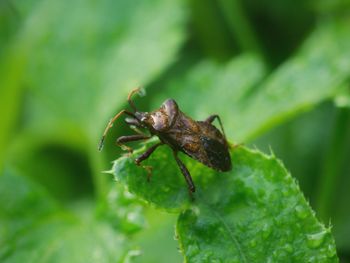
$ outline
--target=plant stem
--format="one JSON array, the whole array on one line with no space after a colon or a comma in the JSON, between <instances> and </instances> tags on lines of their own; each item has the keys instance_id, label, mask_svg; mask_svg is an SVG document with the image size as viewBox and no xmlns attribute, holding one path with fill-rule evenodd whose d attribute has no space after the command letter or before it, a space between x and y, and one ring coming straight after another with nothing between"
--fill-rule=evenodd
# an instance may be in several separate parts
<instances>
[{"instance_id":1,"label":"plant stem","mask_svg":"<svg viewBox=\"0 0 350 263\"><path fill-rule=\"evenodd\" d=\"M318 213L320 218L326 222L328 221L331 215L338 184L341 176L341 167L345 160L346 156L346 144L347 138L350 133L350 110L347 108L343 108L338 110L336 118L336 122L334 128L330 146L326 154L323 169L320 180L316 195L316 209Z\"/></svg>"},{"instance_id":2,"label":"plant stem","mask_svg":"<svg viewBox=\"0 0 350 263\"><path fill-rule=\"evenodd\" d=\"M248 51L257 53L263 57L263 53L255 34L249 21L245 13L239 0L220 0L221 6L222 11L226 19L232 34L236 39L240 47L244 51Z\"/></svg>"},{"instance_id":3,"label":"plant stem","mask_svg":"<svg viewBox=\"0 0 350 263\"><path fill-rule=\"evenodd\" d=\"M195 33L200 42L201 47L206 54L212 57L217 58L220 60L224 60L232 56L238 50L232 50L234 49L232 41L229 36L227 30L225 27L225 22L220 15L220 11L213 1L209 0L189 0L189 5L191 12L192 21L195 31Z\"/></svg>"}]
</instances>

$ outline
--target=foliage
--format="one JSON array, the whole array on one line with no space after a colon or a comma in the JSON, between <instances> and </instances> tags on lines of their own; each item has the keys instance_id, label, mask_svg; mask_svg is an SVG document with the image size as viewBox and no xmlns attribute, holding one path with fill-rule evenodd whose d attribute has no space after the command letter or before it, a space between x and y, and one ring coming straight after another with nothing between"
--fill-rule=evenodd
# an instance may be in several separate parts
<instances>
[{"instance_id":1,"label":"foliage","mask_svg":"<svg viewBox=\"0 0 350 263\"><path fill-rule=\"evenodd\" d=\"M240 147L232 151L233 170L227 173L216 172L192 160L187 160L186 164L189 168L198 188L193 201L189 198L187 188L180 172L176 167L176 163L167 161L172 157L171 150L164 147L157 151L157 155L146 162L146 165L151 165L154 170L151 181L147 182L147 171L141 167L136 166L131 157L124 157L117 160L114 165L113 171L117 180L127 185L129 191L158 207L171 211L181 211L177 224L177 235L186 260L190 262L211 262L215 261L230 262L258 262L262 259L273 262L302 262L309 258L317 262L337 262L334 241L328 229L318 222L313 212L302 195L297 185L278 160L273 156L269 156Z\"/></svg>"},{"instance_id":2,"label":"foliage","mask_svg":"<svg viewBox=\"0 0 350 263\"><path fill-rule=\"evenodd\" d=\"M46 192L24 178L12 172L7 172L0 177L0 188L1 216L2 220L1 229L1 242L0 257L7 262L63 262L69 260L76 262L123 262L132 256L135 252L126 246L125 235L114 231L109 224L103 221L98 221L90 217L79 218L70 213L66 212L55 203ZM16 195L12 195L14 190L16 190ZM89 205L88 209L92 209Z\"/></svg>"},{"instance_id":3,"label":"foliage","mask_svg":"<svg viewBox=\"0 0 350 263\"><path fill-rule=\"evenodd\" d=\"M139 262L177 262L182 260L171 234L176 219L176 233L182 256L188 262L337 262L336 243L339 257L347 263L350 249L349 170L350 121L349 102L350 52L349 1L270 1L207 0L95 1L7 0L0 2L0 103L1 112L0 139L0 262L9 262ZM199 120L217 112L222 118L229 141L245 144L230 151L234 167L229 173L218 173L181 154L194 179L197 189L194 203L189 200L187 188L169 149L162 145L146 162L154 168L151 181L147 183L145 171L134 164L133 157L148 148L148 142L133 155L117 158L111 171L111 163L121 152L112 144L116 136L131 132L118 123L107 139L105 153L97 153L97 142L109 117L126 106L125 101L128 91L139 85L145 85L148 96L134 99L140 110L154 110L168 97L174 97L185 113ZM274 150L275 154L267 155L258 150L251 150L256 146L263 151ZM100 172L108 170L113 173L117 183L110 174ZM331 220L333 226L323 226ZM286 164L287 170L275 156ZM294 176L300 181L300 189Z\"/></svg>"}]
</instances>

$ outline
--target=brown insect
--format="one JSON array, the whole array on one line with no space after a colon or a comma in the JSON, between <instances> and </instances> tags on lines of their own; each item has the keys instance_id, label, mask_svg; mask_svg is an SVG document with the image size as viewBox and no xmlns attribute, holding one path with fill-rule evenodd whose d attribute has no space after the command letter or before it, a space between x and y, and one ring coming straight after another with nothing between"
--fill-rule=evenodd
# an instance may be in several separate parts
<instances>
[{"instance_id":1,"label":"brown insect","mask_svg":"<svg viewBox=\"0 0 350 263\"><path fill-rule=\"evenodd\" d=\"M179 158L177 154L180 151L194 159L215 170L223 172L232 170L232 166L229 151L229 145L226 138L219 115L212 115L203 121L195 121L181 112L176 102L172 99L168 99L162 104L160 108L152 112L141 112L137 110L131 98L135 93L141 90L139 88L131 91L128 96L128 102L134 112L122 110L111 119L106 128L99 144L98 149L102 149L105 137L115 121L123 114L131 116L125 119L126 123L136 130L139 134L119 137L116 143L124 149L131 153L134 150L124 144L128 142L149 139L155 135L160 139L160 142L152 146L135 159L135 163L148 170L148 180L150 177L151 166L142 166L141 162L148 158L159 146L166 144L172 149L174 157L187 183L190 195L195 192L195 186L187 168ZM221 133L212 123L217 117L222 131ZM138 128L143 128L148 130L150 135L143 134Z\"/></svg>"}]
</instances>

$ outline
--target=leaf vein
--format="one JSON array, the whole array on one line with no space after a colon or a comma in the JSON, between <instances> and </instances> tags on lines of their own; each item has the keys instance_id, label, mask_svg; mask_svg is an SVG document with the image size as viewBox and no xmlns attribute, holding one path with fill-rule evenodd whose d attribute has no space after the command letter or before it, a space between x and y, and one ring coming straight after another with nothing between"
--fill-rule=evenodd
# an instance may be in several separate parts
<instances>
[{"instance_id":1,"label":"leaf vein","mask_svg":"<svg viewBox=\"0 0 350 263\"><path fill-rule=\"evenodd\" d=\"M245 254L244 254L240 244L234 234L231 230L229 226L225 221L223 217L221 216L219 212L217 212L214 208L207 204L207 205L213 212L216 217L217 217L229 234L229 236L233 242L233 243L236 247L239 252L240 258L241 258L241 262L248 262L246 257Z\"/></svg>"}]
</instances>

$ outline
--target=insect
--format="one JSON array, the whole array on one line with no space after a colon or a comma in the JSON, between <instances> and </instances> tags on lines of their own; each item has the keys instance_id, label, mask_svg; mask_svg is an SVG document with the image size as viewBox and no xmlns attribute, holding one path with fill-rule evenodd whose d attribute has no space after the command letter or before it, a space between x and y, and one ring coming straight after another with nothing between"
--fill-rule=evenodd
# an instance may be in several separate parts
<instances>
[{"instance_id":1,"label":"insect","mask_svg":"<svg viewBox=\"0 0 350 263\"><path fill-rule=\"evenodd\" d=\"M116 143L125 150L132 152L132 149L124 144L132 141L147 140L154 136L158 137L160 142L150 147L142 154L135 159L136 164L148 170L148 181L151 174L151 167L147 166L142 166L141 162L145 160L161 145L168 145L172 150L174 158L182 173L187 183L190 196L195 192L195 187L190 173L182 161L178 158L178 152L182 152L190 157L215 170L223 172L232 170L232 165L229 150L229 145L226 138L221 120L218 115L212 115L203 121L195 121L183 113L179 108L175 100L171 99L164 101L160 108L149 113L138 111L131 98L136 93L140 91L140 87L131 91L128 96L127 100L133 112L128 111L124 109L114 116L109 122L104 132L98 147L101 151L106 136L115 121L123 114L129 115L124 121L138 132L136 135L122 136L117 139ZM221 132L211 123L217 118L221 128ZM139 128L148 130L151 135L143 134Z\"/></svg>"}]
</instances>

